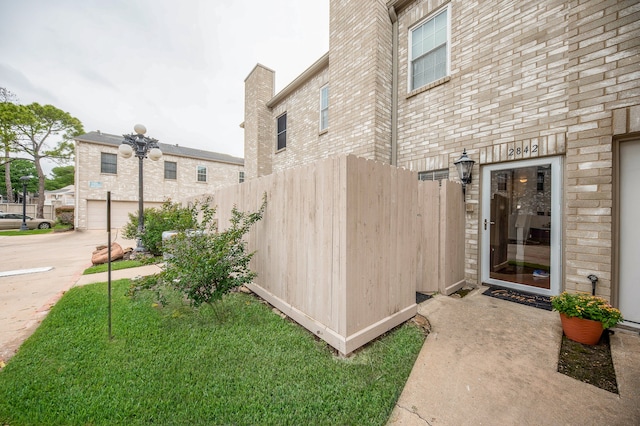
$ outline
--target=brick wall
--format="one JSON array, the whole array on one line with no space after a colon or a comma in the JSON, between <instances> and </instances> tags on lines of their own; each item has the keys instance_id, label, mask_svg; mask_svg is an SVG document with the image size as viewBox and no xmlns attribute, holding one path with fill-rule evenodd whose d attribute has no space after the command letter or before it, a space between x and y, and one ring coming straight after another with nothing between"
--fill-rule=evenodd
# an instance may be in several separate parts
<instances>
[{"instance_id":1,"label":"brick wall","mask_svg":"<svg viewBox=\"0 0 640 426\"><path fill-rule=\"evenodd\" d=\"M353 2L342 0L330 0L330 47L329 60L330 104L330 129L328 137L323 144L323 151L330 155L340 153L350 153L366 158L390 163L391 101L391 24L385 0L364 0Z\"/></svg>"},{"instance_id":2,"label":"brick wall","mask_svg":"<svg viewBox=\"0 0 640 426\"><path fill-rule=\"evenodd\" d=\"M328 69L325 67L305 82L282 101L272 108L272 121L273 125L269 138L271 142L270 148L273 153L273 171L280 171L299 165L303 165L322 158L326 158L328 154L325 142L331 129L332 120L339 121L338 117L334 116L331 105L331 99L329 105L329 130L323 132L319 131L320 109L320 90L328 81ZM287 113L287 148L276 153L276 118L285 112ZM332 88L329 86L330 96Z\"/></svg>"},{"instance_id":3,"label":"brick wall","mask_svg":"<svg viewBox=\"0 0 640 426\"><path fill-rule=\"evenodd\" d=\"M479 179L478 166L517 158L508 156L508 147L544 145L545 149L536 150L535 156L564 153L564 143L567 126L576 122L575 118L568 117L567 53L568 49L566 20L568 13L565 1L519 2L416 1L399 13L399 57L398 164L416 171L449 168L451 178L458 179L453 163L466 147L469 155L477 162L475 178L471 186L467 188L467 204L479 204ZM408 78L409 32L412 27L448 4L450 8L450 75L432 87L410 92ZM475 208L467 216L467 280L477 283L479 271L479 209ZM533 156L528 148L526 157Z\"/></svg>"},{"instance_id":4,"label":"brick wall","mask_svg":"<svg viewBox=\"0 0 640 426\"><path fill-rule=\"evenodd\" d=\"M564 209L564 287L568 290L591 291L586 275L594 272L600 277L599 294L611 298L612 245L613 155L612 110L638 104L640 96L638 2L552 1L530 2L451 2L451 71L449 79L422 92L412 93L408 91L408 32L410 27L448 3L443 1L419 1L412 3L400 13L400 71L398 164L417 171L450 167L452 177L456 176L452 164L464 147L480 165L530 157L534 154L509 157L509 148L539 146L538 156L565 154ZM478 280L478 211L474 210L467 217L467 274L470 281ZM475 179L468 191L471 204L478 203L480 179Z\"/></svg>"},{"instance_id":5,"label":"brick wall","mask_svg":"<svg viewBox=\"0 0 640 426\"><path fill-rule=\"evenodd\" d=\"M268 136L274 134L273 120L270 110L265 105L274 95L275 72L259 64L258 63L245 80L245 95L244 142L245 171L247 179L268 175L272 172L272 157L275 141Z\"/></svg>"},{"instance_id":6,"label":"brick wall","mask_svg":"<svg viewBox=\"0 0 640 426\"><path fill-rule=\"evenodd\" d=\"M627 131L615 132L613 125L613 113L623 108L636 106L640 105L640 7L637 1L572 1L568 21L569 50L568 55L570 73L567 79L569 86L568 116L573 120L568 129L566 167L565 211L566 217L566 285L569 290L590 291L590 286L583 276L594 272L600 279L598 283L598 293L608 298L615 293L612 289L613 254L615 241L612 224L615 213L613 209L614 134L626 135Z\"/></svg>"}]
</instances>

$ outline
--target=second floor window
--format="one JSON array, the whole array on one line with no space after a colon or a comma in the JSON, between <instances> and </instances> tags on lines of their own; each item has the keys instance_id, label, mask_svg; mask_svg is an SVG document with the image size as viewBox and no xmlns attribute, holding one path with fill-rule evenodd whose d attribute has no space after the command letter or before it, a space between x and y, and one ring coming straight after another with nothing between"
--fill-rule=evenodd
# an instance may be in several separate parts
<instances>
[{"instance_id":1,"label":"second floor window","mask_svg":"<svg viewBox=\"0 0 640 426\"><path fill-rule=\"evenodd\" d=\"M101 153L101 173L112 174L117 174L117 155L108 153Z\"/></svg>"},{"instance_id":2,"label":"second floor window","mask_svg":"<svg viewBox=\"0 0 640 426\"><path fill-rule=\"evenodd\" d=\"M423 22L410 31L410 90L415 90L446 76L448 72L448 52L449 23L448 15L450 14L447 6L432 17Z\"/></svg>"},{"instance_id":3,"label":"second floor window","mask_svg":"<svg viewBox=\"0 0 640 426\"><path fill-rule=\"evenodd\" d=\"M245 180L245 172L243 171L239 171L239 183L243 183Z\"/></svg>"},{"instance_id":4,"label":"second floor window","mask_svg":"<svg viewBox=\"0 0 640 426\"><path fill-rule=\"evenodd\" d=\"M170 180L176 180L177 178L177 162L165 161L164 164L164 178Z\"/></svg>"},{"instance_id":5,"label":"second floor window","mask_svg":"<svg viewBox=\"0 0 640 426\"><path fill-rule=\"evenodd\" d=\"M207 168L204 166L197 166L197 181L200 182L207 182Z\"/></svg>"},{"instance_id":6,"label":"second floor window","mask_svg":"<svg viewBox=\"0 0 640 426\"><path fill-rule=\"evenodd\" d=\"M329 87L330 86L326 85L320 89L320 131L326 130L328 127L328 121L329 97L328 99L329 93Z\"/></svg>"},{"instance_id":7,"label":"second floor window","mask_svg":"<svg viewBox=\"0 0 640 426\"><path fill-rule=\"evenodd\" d=\"M277 118L277 149L278 151L286 148L286 143L287 121L287 114L285 113Z\"/></svg>"}]
</instances>

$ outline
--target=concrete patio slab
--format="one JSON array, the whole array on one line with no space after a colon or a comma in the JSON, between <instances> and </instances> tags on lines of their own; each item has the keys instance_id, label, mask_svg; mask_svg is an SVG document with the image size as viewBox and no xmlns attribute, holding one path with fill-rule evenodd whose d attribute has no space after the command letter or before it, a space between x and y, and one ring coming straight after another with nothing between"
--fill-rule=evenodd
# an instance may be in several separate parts
<instances>
[{"instance_id":1,"label":"concrete patio slab","mask_svg":"<svg viewBox=\"0 0 640 426\"><path fill-rule=\"evenodd\" d=\"M556 372L562 333L559 314L481 295L484 286L461 299L443 296L437 296L421 304L418 312L427 317L432 324L432 332L427 339L389 421L388 425L640 425L640 337L637 333L618 331L610 339L620 394L614 394Z\"/></svg>"}]
</instances>

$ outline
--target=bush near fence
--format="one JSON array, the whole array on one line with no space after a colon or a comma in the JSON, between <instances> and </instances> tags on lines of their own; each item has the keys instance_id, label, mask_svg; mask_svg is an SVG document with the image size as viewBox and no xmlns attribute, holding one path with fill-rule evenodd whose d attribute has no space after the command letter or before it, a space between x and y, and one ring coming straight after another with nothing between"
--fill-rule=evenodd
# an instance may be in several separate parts
<instances>
[{"instance_id":1,"label":"bush near fence","mask_svg":"<svg viewBox=\"0 0 640 426\"><path fill-rule=\"evenodd\" d=\"M60 224L65 225L69 225L73 227L74 226L75 206L60 206L55 208L55 215L56 219Z\"/></svg>"}]
</instances>

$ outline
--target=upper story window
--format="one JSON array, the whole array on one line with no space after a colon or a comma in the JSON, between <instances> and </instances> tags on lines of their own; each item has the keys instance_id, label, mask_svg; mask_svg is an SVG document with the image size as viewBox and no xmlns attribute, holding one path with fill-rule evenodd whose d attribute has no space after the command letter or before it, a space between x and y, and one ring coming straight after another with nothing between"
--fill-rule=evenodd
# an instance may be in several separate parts
<instances>
[{"instance_id":1,"label":"upper story window","mask_svg":"<svg viewBox=\"0 0 640 426\"><path fill-rule=\"evenodd\" d=\"M239 183L243 183L245 180L245 172L243 171L239 171Z\"/></svg>"},{"instance_id":2,"label":"upper story window","mask_svg":"<svg viewBox=\"0 0 640 426\"><path fill-rule=\"evenodd\" d=\"M287 121L287 114L285 113L277 118L277 149L278 151L286 148L286 143Z\"/></svg>"},{"instance_id":3,"label":"upper story window","mask_svg":"<svg viewBox=\"0 0 640 426\"><path fill-rule=\"evenodd\" d=\"M320 90L320 131L326 130L328 127L328 123L329 115L328 117L329 109L329 86L325 84Z\"/></svg>"},{"instance_id":4,"label":"upper story window","mask_svg":"<svg viewBox=\"0 0 640 426\"><path fill-rule=\"evenodd\" d=\"M410 31L410 91L415 90L439 79L447 76L449 67L449 6L447 6L426 20L420 23Z\"/></svg>"},{"instance_id":5,"label":"upper story window","mask_svg":"<svg viewBox=\"0 0 640 426\"><path fill-rule=\"evenodd\" d=\"M164 164L164 178L170 180L176 180L177 178L177 162L165 161Z\"/></svg>"},{"instance_id":6,"label":"upper story window","mask_svg":"<svg viewBox=\"0 0 640 426\"><path fill-rule=\"evenodd\" d=\"M101 173L113 174L117 174L117 155L109 153L101 153Z\"/></svg>"},{"instance_id":7,"label":"upper story window","mask_svg":"<svg viewBox=\"0 0 640 426\"><path fill-rule=\"evenodd\" d=\"M207 182L207 170L206 166L197 166L197 181L200 182Z\"/></svg>"}]
</instances>

